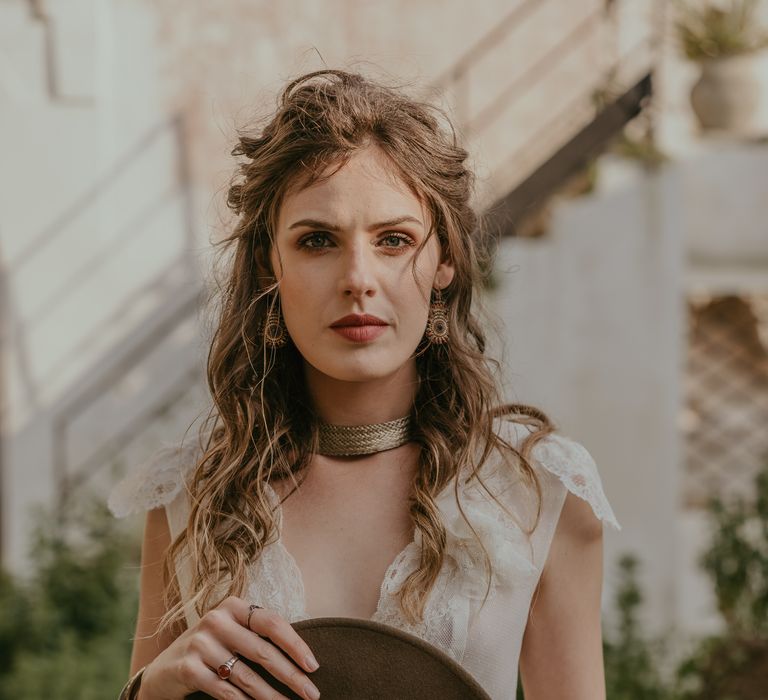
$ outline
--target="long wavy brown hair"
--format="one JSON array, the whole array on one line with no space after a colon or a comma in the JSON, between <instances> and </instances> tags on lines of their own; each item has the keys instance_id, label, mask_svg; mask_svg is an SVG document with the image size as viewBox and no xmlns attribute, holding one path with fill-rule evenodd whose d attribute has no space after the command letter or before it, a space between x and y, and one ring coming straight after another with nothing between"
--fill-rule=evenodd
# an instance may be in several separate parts
<instances>
[{"instance_id":1,"label":"long wavy brown hair","mask_svg":"<svg viewBox=\"0 0 768 700\"><path fill-rule=\"evenodd\" d=\"M397 174L428 207L433 224L427 236L437 235L442 251L455 266L454 280L442 293L449 310L449 342L440 346L423 340L415 351L419 382L411 412L420 459L409 503L413 524L421 533L423 545L419 568L409 576L397 594L403 613L411 623L423 619L425 602L443 564L446 534L434 497L451 481L458 501L458 475L465 467L503 508L476 472L495 449L536 493L538 500L535 528L541 512L541 487L528 459L533 445L556 428L544 413L532 406L502 403L496 377L500 363L486 355L486 337L480 322L480 292L490 271L494 242L470 203L475 179L445 110L409 95L404 88L342 70L321 70L300 76L284 86L275 112L262 128L239 129L233 156L244 156L229 184L227 203L236 216L233 230L217 244L226 263L224 281L214 299L218 302L207 366L207 378L213 404L200 432L200 456L187 482L191 510L186 528L173 542L164 561L168 611L161 626L181 622L183 611L175 565L178 557L186 554L192 570L191 602L200 616L231 594L244 595L250 567L267 545L278 539L277 518L265 489L265 482L290 477L298 488L318 444L318 421L304 383L301 355L292 343L276 349L265 344L262 329L267 313L279 305L279 287L269 262L279 207L288 189L318 181L331 166L341 166L358 150L374 143L388 156ZM535 427L518 450L494 431L494 418L500 416ZM486 598L491 584L491 561L484 547L487 579Z\"/></svg>"}]
</instances>

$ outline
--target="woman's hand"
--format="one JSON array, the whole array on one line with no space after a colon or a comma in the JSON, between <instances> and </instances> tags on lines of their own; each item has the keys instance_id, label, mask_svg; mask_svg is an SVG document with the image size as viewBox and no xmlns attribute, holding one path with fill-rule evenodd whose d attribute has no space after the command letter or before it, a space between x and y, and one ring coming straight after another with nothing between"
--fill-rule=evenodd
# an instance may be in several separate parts
<instances>
[{"instance_id":1,"label":"woman's hand","mask_svg":"<svg viewBox=\"0 0 768 700\"><path fill-rule=\"evenodd\" d=\"M184 632L145 668L138 696L138 700L177 700L193 692L200 690L219 700L277 699L284 698L244 662L238 661L233 666L228 680L219 679L216 669L234 655L238 654L261 665L274 677L307 700L316 700L320 693L302 669L311 672L318 667L311 650L286 619L274 611L266 609L254 609L249 619L249 604L242 598L231 596L203 616L198 623Z\"/></svg>"}]
</instances>

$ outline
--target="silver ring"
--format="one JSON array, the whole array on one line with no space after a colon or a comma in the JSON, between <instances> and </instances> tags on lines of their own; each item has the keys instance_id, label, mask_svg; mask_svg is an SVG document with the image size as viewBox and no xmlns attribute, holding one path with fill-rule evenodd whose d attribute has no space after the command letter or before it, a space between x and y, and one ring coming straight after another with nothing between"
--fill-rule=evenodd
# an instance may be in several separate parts
<instances>
[{"instance_id":1,"label":"silver ring","mask_svg":"<svg viewBox=\"0 0 768 700\"><path fill-rule=\"evenodd\" d=\"M217 668L217 673L219 677L223 680L227 680L231 675L232 669L236 662L240 660L238 655L233 655L232 657L222 664Z\"/></svg>"},{"instance_id":2,"label":"silver ring","mask_svg":"<svg viewBox=\"0 0 768 700\"><path fill-rule=\"evenodd\" d=\"M249 630L253 631L250 627L250 620L253 613L256 609L263 609L262 606L256 605L257 604L252 604L250 605L249 606L249 610L246 622L246 626Z\"/></svg>"}]
</instances>

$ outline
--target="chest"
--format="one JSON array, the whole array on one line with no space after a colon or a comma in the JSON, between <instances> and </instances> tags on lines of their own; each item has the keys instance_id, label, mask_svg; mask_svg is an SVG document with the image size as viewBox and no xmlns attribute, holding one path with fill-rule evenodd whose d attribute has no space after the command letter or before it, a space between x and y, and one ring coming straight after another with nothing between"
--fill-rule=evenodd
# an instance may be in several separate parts
<instances>
[{"instance_id":1,"label":"chest","mask_svg":"<svg viewBox=\"0 0 768 700\"><path fill-rule=\"evenodd\" d=\"M300 572L304 589L306 613L312 617L337 616L370 619L376 610L384 577L395 558L413 539L414 532L409 512L410 479L403 474L395 473L367 480L308 480L281 504L281 543L293 558ZM278 484L274 489L281 496L290 489Z\"/></svg>"}]
</instances>

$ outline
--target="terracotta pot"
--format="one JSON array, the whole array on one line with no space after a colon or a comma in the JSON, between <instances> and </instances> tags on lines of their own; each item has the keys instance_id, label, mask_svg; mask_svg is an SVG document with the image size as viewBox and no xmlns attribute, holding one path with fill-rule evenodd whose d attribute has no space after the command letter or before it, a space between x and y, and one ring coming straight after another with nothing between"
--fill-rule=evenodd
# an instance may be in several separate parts
<instances>
[{"instance_id":1,"label":"terracotta pot","mask_svg":"<svg viewBox=\"0 0 768 700\"><path fill-rule=\"evenodd\" d=\"M765 89L765 82L760 70L764 63L766 52L761 51L726 57L705 59L701 61L702 70L700 77L691 90L691 105L702 127L707 130L717 130L738 135L754 135L765 128L755 122L762 100L762 93Z\"/></svg>"}]
</instances>

